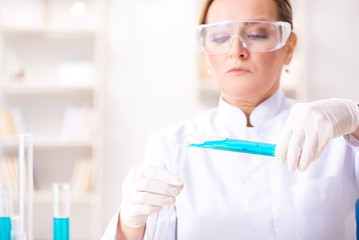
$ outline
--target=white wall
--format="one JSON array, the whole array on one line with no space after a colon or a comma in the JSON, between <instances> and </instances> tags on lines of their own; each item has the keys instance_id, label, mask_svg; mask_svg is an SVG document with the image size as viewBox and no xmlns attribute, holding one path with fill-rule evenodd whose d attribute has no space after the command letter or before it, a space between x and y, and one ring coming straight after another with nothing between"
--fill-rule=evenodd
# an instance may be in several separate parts
<instances>
[{"instance_id":1,"label":"white wall","mask_svg":"<svg viewBox=\"0 0 359 240\"><path fill-rule=\"evenodd\" d=\"M359 25L359 0L316 0L309 2L306 14L307 18L308 27L307 35L308 47L307 60L308 84L307 95L309 100L334 97L340 97L353 99L359 101L359 76L358 72L359 68Z\"/></svg>"},{"instance_id":2,"label":"white wall","mask_svg":"<svg viewBox=\"0 0 359 240\"><path fill-rule=\"evenodd\" d=\"M177 124L185 118L192 116L196 113L195 89L197 80L196 49L195 27L197 22L195 1L191 0L176 1L172 0L109 0L109 16L107 69L108 73L105 92L105 132L104 201L105 225L119 207L121 196L121 184L131 165L142 163L144 146L150 132L168 125Z\"/></svg>"}]
</instances>

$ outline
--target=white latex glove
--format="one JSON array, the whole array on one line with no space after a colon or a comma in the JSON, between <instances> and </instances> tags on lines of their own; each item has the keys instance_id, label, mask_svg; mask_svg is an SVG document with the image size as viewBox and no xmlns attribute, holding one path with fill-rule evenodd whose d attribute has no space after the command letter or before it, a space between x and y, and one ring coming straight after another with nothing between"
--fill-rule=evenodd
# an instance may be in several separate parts
<instances>
[{"instance_id":1,"label":"white latex glove","mask_svg":"<svg viewBox=\"0 0 359 240\"><path fill-rule=\"evenodd\" d=\"M331 139L354 132L359 126L359 111L358 104L354 101L343 99L332 99L328 100L323 100L306 103L299 103L294 105L286 122L275 151L276 161L278 165L283 165L287 159L289 171L294 172L297 168L302 171L307 169L310 163L320 157L320 156Z\"/></svg>"},{"instance_id":2,"label":"white latex glove","mask_svg":"<svg viewBox=\"0 0 359 240\"><path fill-rule=\"evenodd\" d=\"M162 206L175 204L175 197L179 194L183 187L183 182L181 178L175 175L161 169L151 168L139 168L135 167L130 170L122 186L122 192L123 196L120 211L120 217L122 222L128 226L136 228L143 226L146 222L147 217L152 213L159 212L162 208Z\"/></svg>"}]
</instances>

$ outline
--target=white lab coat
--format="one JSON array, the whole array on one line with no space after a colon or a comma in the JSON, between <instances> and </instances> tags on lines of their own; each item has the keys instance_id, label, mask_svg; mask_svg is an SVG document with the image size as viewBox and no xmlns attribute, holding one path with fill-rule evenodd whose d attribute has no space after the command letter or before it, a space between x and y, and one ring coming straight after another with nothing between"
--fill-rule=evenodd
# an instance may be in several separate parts
<instances>
[{"instance_id":1,"label":"white lab coat","mask_svg":"<svg viewBox=\"0 0 359 240\"><path fill-rule=\"evenodd\" d=\"M310 165L307 171L290 173L286 167L277 168L270 157L196 148L186 148L183 170L180 174L184 180L184 187L175 204L175 211L169 224L166 240L215 240L262 239L292 240L296 239L331 240L355 239L355 228L354 207L355 201L359 196L359 155L355 147L359 146L359 141L349 135L331 141L320 158ZM246 117L241 110L220 100L218 108L207 111L193 120L186 121L177 127L167 128L152 134L147 147L144 165L176 171L176 167L171 167L176 144L182 143L182 137L186 135L206 135L272 143L276 143L294 102L286 98L281 90L259 105L251 114L250 120L253 127L247 127ZM156 214L152 214L147 221L145 239L151 239L156 221ZM115 216L102 239L114 239L117 220Z\"/></svg>"}]
</instances>

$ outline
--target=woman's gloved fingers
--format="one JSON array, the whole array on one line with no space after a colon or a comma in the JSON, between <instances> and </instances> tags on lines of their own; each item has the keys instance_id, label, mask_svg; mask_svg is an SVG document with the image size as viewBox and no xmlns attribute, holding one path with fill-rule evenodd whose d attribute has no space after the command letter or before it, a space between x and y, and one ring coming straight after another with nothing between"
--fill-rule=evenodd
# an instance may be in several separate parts
<instances>
[{"instance_id":1,"label":"woman's gloved fingers","mask_svg":"<svg viewBox=\"0 0 359 240\"><path fill-rule=\"evenodd\" d=\"M153 213L161 211L162 207L155 206L151 206L139 204L132 204L125 207L127 208L122 208L120 211L121 221L128 226L135 228L137 228L143 226L146 222L148 216Z\"/></svg>"},{"instance_id":2,"label":"woman's gloved fingers","mask_svg":"<svg viewBox=\"0 0 359 240\"><path fill-rule=\"evenodd\" d=\"M154 206L164 206L171 205L175 203L175 198L171 196L161 195L162 194L157 194L146 192L138 192L132 196L132 201L137 204L144 204Z\"/></svg>"},{"instance_id":3,"label":"woman's gloved fingers","mask_svg":"<svg viewBox=\"0 0 359 240\"><path fill-rule=\"evenodd\" d=\"M132 167L129 172L122 186L122 188L123 194L130 195L137 191L136 190L133 186L135 186L136 178L138 174L139 170L139 168L137 167Z\"/></svg>"},{"instance_id":4,"label":"woman's gloved fingers","mask_svg":"<svg viewBox=\"0 0 359 240\"><path fill-rule=\"evenodd\" d=\"M145 178L153 179L175 186L179 186L183 185L183 180L179 177L167 171L161 169L153 168L142 168L142 176Z\"/></svg>"},{"instance_id":5,"label":"woman's gloved fingers","mask_svg":"<svg viewBox=\"0 0 359 240\"><path fill-rule=\"evenodd\" d=\"M136 180L136 184L135 186L137 191L140 192L147 192L165 195L168 196L176 196L179 194L183 187L183 185L176 186L168 184L168 183L153 179L149 178L141 178Z\"/></svg>"},{"instance_id":6,"label":"woman's gloved fingers","mask_svg":"<svg viewBox=\"0 0 359 240\"><path fill-rule=\"evenodd\" d=\"M139 227L144 225L148 216L152 213L161 211L162 206L174 204L175 200L175 196L178 196L183 187L183 182L181 178L165 171L160 169L142 168L137 168L135 167L131 169L122 186L122 190L123 196L121 206L120 216L124 224L131 227Z\"/></svg>"},{"instance_id":7,"label":"woman's gloved fingers","mask_svg":"<svg viewBox=\"0 0 359 240\"><path fill-rule=\"evenodd\" d=\"M354 101L343 99L330 99L328 100L322 100L306 103L298 103L293 106L286 122L281 136L278 142L275 153L278 165L283 164L287 159L289 171L294 171L298 168L303 171L307 169L311 162L319 158L327 145L331 139L355 132L359 127L359 112L358 103ZM298 136L299 131L305 132L305 136L301 132ZM305 139L305 145L302 144ZM302 145L304 150L301 151Z\"/></svg>"},{"instance_id":8,"label":"woman's gloved fingers","mask_svg":"<svg viewBox=\"0 0 359 240\"><path fill-rule=\"evenodd\" d=\"M293 134L289 142L288 149L287 159L288 165L288 170L292 172L294 172L298 167L300 157L303 143L305 138L304 132L300 131L298 132L293 132Z\"/></svg>"},{"instance_id":9,"label":"woman's gloved fingers","mask_svg":"<svg viewBox=\"0 0 359 240\"><path fill-rule=\"evenodd\" d=\"M303 147L302 152L300 159L299 168L300 171L304 171L307 169L311 162L315 160L315 154L317 149L318 143L318 135L314 133L315 134L312 134L308 133L305 138L305 142Z\"/></svg>"},{"instance_id":10,"label":"woman's gloved fingers","mask_svg":"<svg viewBox=\"0 0 359 240\"><path fill-rule=\"evenodd\" d=\"M277 166L283 166L283 165L287 159L287 153L289 142L291 138L293 133L291 125L288 120L284 127L284 129L279 139L279 141L275 149L275 161Z\"/></svg>"},{"instance_id":11,"label":"woman's gloved fingers","mask_svg":"<svg viewBox=\"0 0 359 240\"><path fill-rule=\"evenodd\" d=\"M330 140L329 138L319 138L318 142L318 146L316 151L315 153L314 160L318 159L321 155L325 149L328 144Z\"/></svg>"},{"instance_id":12,"label":"woman's gloved fingers","mask_svg":"<svg viewBox=\"0 0 359 240\"><path fill-rule=\"evenodd\" d=\"M131 204L128 208L126 214L127 212L128 217L138 218L142 217L147 218L150 214L161 211L162 207L163 206L154 206L143 204Z\"/></svg>"}]
</instances>

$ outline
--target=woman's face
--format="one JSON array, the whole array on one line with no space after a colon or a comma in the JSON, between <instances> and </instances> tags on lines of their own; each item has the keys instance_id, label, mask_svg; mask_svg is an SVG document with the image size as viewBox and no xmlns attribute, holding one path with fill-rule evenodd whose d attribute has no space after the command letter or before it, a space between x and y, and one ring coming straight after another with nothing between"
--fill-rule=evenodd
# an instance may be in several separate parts
<instances>
[{"instance_id":1,"label":"woman's face","mask_svg":"<svg viewBox=\"0 0 359 240\"><path fill-rule=\"evenodd\" d=\"M283 64L289 64L291 59L295 43L294 34L288 40L286 45L279 49L271 52L261 53L248 52L241 44L240 39L234 38L229 53L218 55L208 55L208 59L211 67L212 73L221 92L224 100L234 105L239 102L257 105L275 93L279 87L281 71ZM273 0L214 0L210 7L207 16L207 24L229 20L255 20L278 21L278 17L276 6Z\"/></svg>"}]
</instances>

